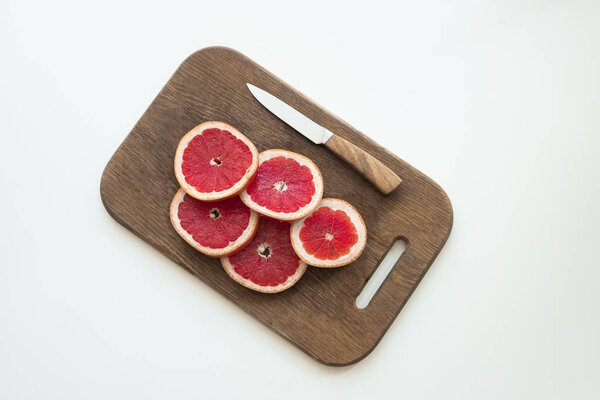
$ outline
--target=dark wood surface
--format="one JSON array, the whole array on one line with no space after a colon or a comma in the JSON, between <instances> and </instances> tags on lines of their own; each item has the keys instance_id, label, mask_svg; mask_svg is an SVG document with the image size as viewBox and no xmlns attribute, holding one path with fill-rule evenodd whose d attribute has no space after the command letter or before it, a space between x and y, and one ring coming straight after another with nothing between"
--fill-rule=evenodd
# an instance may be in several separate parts
<instances>
[{"instance_id":1,"label":"dark wood surface","mask_svg":"<svg viewBox=\"0 0 600 400\"><path fill-rule=\"evenodd\" d=\"M329 365L347 365L361 360L377 345L447 240L453 221L452 208L448 197L435 182L340 119L331 114L243 55L231 49L215 47L198 51L184 61L155 99L110 160L104 171L101 182L101 196L108 213L120 223L250 314L317 360ZM353 204L363 216L368 230L367 248L359 259L346 267L334 269L310 268L295 286L280 294L268 295L246 289L229 278L217 260L201 255L176 234L169 221L169 204L179 187L173 171L173 159L179 139L197 124L209 120L219 120L232 124L252 140L260 151L272 148L286 149L306 155L313 159L324 175L325 197L341 198ZM275 95L323 126L374 155L403 179L402 184L389 195L385 196L360 175L324 147L314 145L261 106L246 88L247 81ZM355 299L396 238L404 238L409 245L366 309L356 309Z\"/></svg>"}]
</instances>

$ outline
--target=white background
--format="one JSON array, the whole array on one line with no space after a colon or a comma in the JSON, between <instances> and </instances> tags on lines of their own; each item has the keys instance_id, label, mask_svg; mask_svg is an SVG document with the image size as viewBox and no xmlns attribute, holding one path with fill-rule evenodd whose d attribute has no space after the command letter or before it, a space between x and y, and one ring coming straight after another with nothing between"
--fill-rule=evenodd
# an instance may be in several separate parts
<instances>
[{"instance_id":1,"label":"white background","mask_svg":"<svg viewBox=\"0 0 600 400\"><path fill-rule=\"evenodd\" d=\"M600 399L600 263L598 259L600 210L600 2L551 0L379 2L227 2L223 1L153 2L2 1L0 16L0 399L183 399L276 398L533 399ZM335 369L318 364L113 221L104 210L99 197L99 179L107 161L181 61L195 50L212 45L227 45L242 52L435 179L449 194L455 210L454 228L447 245L379 346L368 358L353 366Z\"/></svg>"}]
</instances>

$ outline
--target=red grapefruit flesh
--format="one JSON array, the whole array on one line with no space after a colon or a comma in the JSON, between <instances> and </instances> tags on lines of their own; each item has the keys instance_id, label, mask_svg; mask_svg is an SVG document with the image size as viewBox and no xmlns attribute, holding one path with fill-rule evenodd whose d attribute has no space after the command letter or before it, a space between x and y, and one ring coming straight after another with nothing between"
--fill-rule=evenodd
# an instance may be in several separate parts
<instances>
[{"instance_id":1,"label":"red grapefruit flesh","mask_svg":"<svg viewBox=\"0 0 600 400\"><path fill-rule=\"evenodd\" d=\"M246 207L239 197L235 197L213 202L203 202L192 197L180 188L171 203L170 214L172 225L180 236L201 253L214 257L221 257L232 253L242 248L253 238L257 228L259 218L258 214Z\"/></svg>"},{"instance_id":2,"label":"red grapefruit flesh","mask_svg":"<svg viewBox=\"0 0 600 400\"><path fill-rule=\"evenodd\" d=\"M290 223L261 216L258 230L252 241L240 251L230 256L221 258L221 262L228 275L238 283L253 290L265 293L277 293L287 289L295 284L305 272L307 266L295 253L290 241Z\"/></svg>"},{"instance_id":3,"label":"red grapefruit flesh","mask_svg":"<svg viewBox=\"0 0 600 400\"><path fill-rule=\"evenodd\" d=\"M275 149L265 151L259 154L259 166L255 177L240 195L245 204L256 212L276 219L289 221L298 219L308 215L317 205L323 196L323 181L320 171L312 161L302 155L284 150Z\"/></svg>"},{"instance_id":4,"label":"red grapefruit flesh","mask_svg":"<svg viewBox=\"0 0 600 400\"><path fill-rule=\"evenodd\" d=\"M258 166L258 151L251 141L233 127L222 122L211 121L203 123L195 127L182 138L177 148L175 156L175 174L182 188L192 197L205 201L215 201L237 195L247 184L255 174Z\"/></svg>"},{"instance_id":5,"label":"red grapefruit flesh","mask_svg":"<svg viewBox=\"0 0 600 400\"><path fill-rule=\"evenodd\" d=\"M318 267L338 267L346 265L357 259L365 248L367 234L365 224L357 210L351 204L339 199L324 198L310 215L293 223L290 232L293 248L301 259L307 264Z\"/></svg>"}]
</instances>

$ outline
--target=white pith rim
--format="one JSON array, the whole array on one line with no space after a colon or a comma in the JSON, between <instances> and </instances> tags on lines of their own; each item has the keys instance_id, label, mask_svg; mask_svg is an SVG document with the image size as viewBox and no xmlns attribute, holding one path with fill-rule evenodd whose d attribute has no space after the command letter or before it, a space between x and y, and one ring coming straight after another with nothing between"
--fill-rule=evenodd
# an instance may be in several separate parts
<instances>
[{"instance_id":1,"label":"white pith rim","mask_svg":"<svg viewBox=\"0 0 600 400\"><path fill-rule=\"evenodd\" d=\"M309 265L326 268L340 267L348 264L356 260L361 254L365 248L367 235L366 227L362 218L356 209L349 203L341 199L325 198L319 204L313 213L322 207L328 207L334 210L342 210L347 214L357 230L358 241L351 248L349 253L335 260L325 260L319 259L308 253L305 249L299 237L300 232L304 225L305 220L310 217L312 213L305 217L292 223L290 234L292 245L298 256Z\"/></svg>"},{"instance_id":2,"label":"white pith rim","mask_svg":"<svg viewBox=\"0 0 600 400\"><path fill-rule=\"evenodd\" d=\"M299 262L299 266L295 273L284 282L276 286L262 286L255 283L250 280L244 278L234 271L234 267L229 260L229 257L222 257L220 260L227 274L235 281L243 286L256 291L269 294L282 292L295 284L302 276L306 272L307 264L300 259Z\"/></svg>"},{"instance_id":3,"label":"white pith rim","mask_svg":"<svg viewBox=\"0 0 600 400\"><path fill-rule=\"evenodd\" d=\"M273 149L259 153L259 166L264 162L276 157L283 157L293 159L302 165L308 167L311 172L313 177L312 181L315 187L315 194L309 203L292 213L276 212L269 209L254 202L245 189L240 193L241 200L250 208L259 213L276 219L290 221L299 219L307 215L314 210L322 198L324 185L322 176L317 166L309 159L302 155L285 150L277 149Z\"/></svg>"},{"instance_id":4,"label":"white pith rim","mask_svg":"<svg viewBox=\"0 0 600 400\"><path fill-rule=\"evenodd\" d=\"M225 123L216 121L209 121L196 126L183 137L178 145L175 156L174 167L176 177L181 187L191 196L200 200L207 201L214 201L230 197L236 195L248 184L255 174L258 167L258 151L254 145L248 138L233 127ZM186 182L185 177L182 172L183 154L189 143L192 139L202 134L205 130L215 128L228 131L247 145L252 154L253 161L242 178L231 187L222 191L204 192L200 192L194 187Z\"/></svg>"},{"instance_id":5,"label":"white pith rim","mask_svg":"<svg viewBox=\"0 0 600 400\"><path fill-rule=\"evenodd\" d=\"M178 215L178 208L186 193L181 187L175 195L170 207L170 217L172 225L179 235L189 244L202 253L212 257L222 257L233 253L245 246L253 237L256 232L258 226L259 216L256 212L250 210L250 217L249 224L239 237L234 241L229 243L226 247L218 249L203 246L196 242L190 234L182 228Z\"/></svg>"}]
</instances>

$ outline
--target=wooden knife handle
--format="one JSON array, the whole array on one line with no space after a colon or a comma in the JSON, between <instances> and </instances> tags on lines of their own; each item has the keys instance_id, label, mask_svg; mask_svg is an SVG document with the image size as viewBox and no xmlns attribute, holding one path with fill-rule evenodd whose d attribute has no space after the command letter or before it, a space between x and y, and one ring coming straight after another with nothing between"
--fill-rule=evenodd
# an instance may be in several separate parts
<instances>
[{"instance_id":1,"label":"wooden knife handle","mask_svg":"<svg viewBox=\"0 0 600 400\"><path fill-rule=\"evenodd\" d=\"M387 195L395 189L401 183L402 179L389 168L373 156L354 144L334 134L325 144L325 147L336 154L361 174L383 193Z\"/></svg>"}]
</instances>

